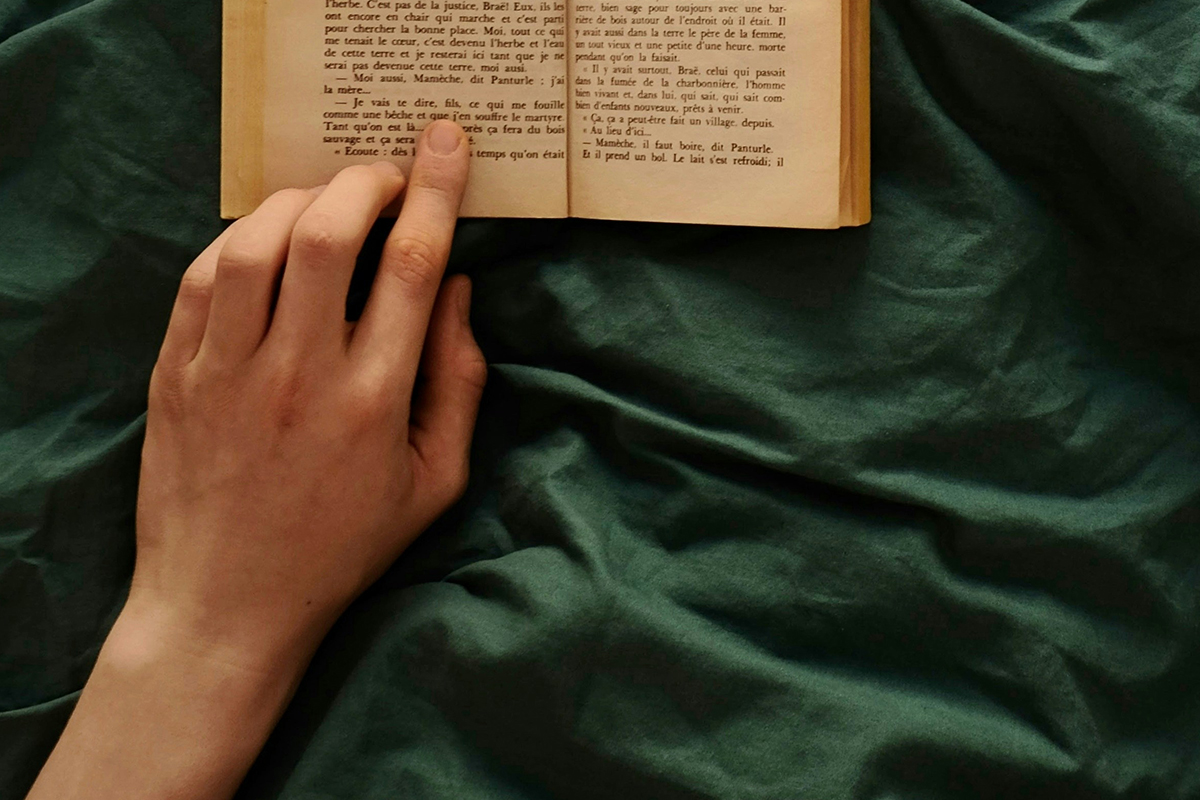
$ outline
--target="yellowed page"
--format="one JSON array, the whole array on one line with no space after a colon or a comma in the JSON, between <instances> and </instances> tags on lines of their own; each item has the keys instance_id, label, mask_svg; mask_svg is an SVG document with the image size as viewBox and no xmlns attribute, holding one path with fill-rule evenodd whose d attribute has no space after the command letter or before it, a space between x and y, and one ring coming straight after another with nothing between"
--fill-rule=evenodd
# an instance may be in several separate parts
<instances>
[{"instance_id":1,"label":"yellowed page","mask_svg":"<svg viewBox=\"0 0 1200 800\"><path fill-rule=\"evenodd\" d=\"M839 226L842 99L842 4L833 0L688 0L684 2L576 2L572 4L569 35L571 68L570 205L571 216L677 222L825 228Z\"/></svg>"},{"instance_id":2,"label":"yellowed page","mask_svg":"<svg viewBox=\"0 0 1200 800\"><path fill-rule=\"evenodd\" d=\"M267 0L265 24L265 76L263 142L263 195L284 187L325 184L341 167L387 159L408 167L418 133L432 120L446 116L459 122L471 137L473 155L471 177L463 207L464 216L561 217L567 214L565 0Z\"/></svg>"}]
</instances>

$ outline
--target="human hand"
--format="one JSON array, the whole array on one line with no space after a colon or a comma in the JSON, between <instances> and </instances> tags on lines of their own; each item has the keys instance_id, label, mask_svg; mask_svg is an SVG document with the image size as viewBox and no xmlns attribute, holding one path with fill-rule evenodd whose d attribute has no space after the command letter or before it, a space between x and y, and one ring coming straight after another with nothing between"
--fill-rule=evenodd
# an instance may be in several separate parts
<instances>
[{"instance_id":1,"label":"human hand","mask_svg":"<svg viewBox=\"0 0 1200 800\"><path fill-rule=\"evenodd\" d=\"M217 239L186 271L151 384L137 516L137 555L130 595L105 644L67 726L29 795L30 800L145 797L218 800L232 796L286 704L318 643L334 620L465 489L468 452L487 367L469 329L470 284L464 277L441 284L468 169L467 139L455 124L432 123L421 138L402 210L387 242L364 314L355 325L344 321L347 292L358 253L378 214L400 194L406 180L389 164L348 168L321 190L279 192Z\"/></svg>"},{"instance_id":2,"label":"human hand","mask_svg":"<svg viewBox=\"0 0 1200 800\"><path fill-rule=\"evenodd\" d=\"M464 276L441 283L468 169L468 146L458 126L441 122L423 137L400 216L386 244L367 306L359 323L344 320L347 292L357 255L375 219L406 185L400 170L387 162L347 168L320 191L287 190L270 197L257 211L236 223L193 263L184 279L151 385L137 519L137 559L127 612L153 619L156 627L255 668L305 660L346 605L378 577L412 541L459 497L467 481L469 447L487 367L469 329L470 283Z\"/></svg>"}]
</instances>

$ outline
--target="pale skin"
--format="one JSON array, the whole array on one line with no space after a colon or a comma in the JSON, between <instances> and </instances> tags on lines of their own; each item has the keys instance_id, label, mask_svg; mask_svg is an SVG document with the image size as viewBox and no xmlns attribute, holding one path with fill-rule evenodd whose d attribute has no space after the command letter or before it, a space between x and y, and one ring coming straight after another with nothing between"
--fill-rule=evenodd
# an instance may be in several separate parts
<instances>
[{"instance_id":1,"label":"pale skin","mask_svg":"<svg viewBox=\"0 0 1200 800\"><path fill-rule=\"evenodd\" d=\"M137 516L137 558L129 598L109 635L65 731L28 796L32 800L160 798L218 800L232 796L277 721L319 643L337 618L466 488L470 444L487 368L469 327L470 282L461 276L442 282L468 169L468 143L460 128L443 120L425 130L408 180L390 163L348 168L320 189L281 191L218 238L186 271L151 382ZM406 189L402 209L384 251L365 311L354 325L344 320L345 299L357 255L374 220Z\"/></svg>"}]
</instances>

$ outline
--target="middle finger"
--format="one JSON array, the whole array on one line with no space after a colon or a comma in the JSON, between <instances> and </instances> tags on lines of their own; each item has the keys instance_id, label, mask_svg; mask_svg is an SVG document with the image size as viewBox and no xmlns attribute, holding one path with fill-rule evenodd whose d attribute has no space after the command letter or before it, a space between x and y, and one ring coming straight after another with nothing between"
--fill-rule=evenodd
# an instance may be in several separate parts
<instances>
[{"instance_id":1,"label":"middle finger","mask_svg":"<svg viewBox=\"0 0 1200 800\"><path fill-rule=\"evenodd\" d=\"M335 177L317 200L301 215L292 232L290 247L274 318L268 339L276 339L277 346L308 351L321 342L345 343L348 328L344 325L347 294L359 251L382 210L396 198L404 186L404 178L399 168L389 162L379 162L370 166L358 165L346 168Z\"/></svg>"}]
</instances>

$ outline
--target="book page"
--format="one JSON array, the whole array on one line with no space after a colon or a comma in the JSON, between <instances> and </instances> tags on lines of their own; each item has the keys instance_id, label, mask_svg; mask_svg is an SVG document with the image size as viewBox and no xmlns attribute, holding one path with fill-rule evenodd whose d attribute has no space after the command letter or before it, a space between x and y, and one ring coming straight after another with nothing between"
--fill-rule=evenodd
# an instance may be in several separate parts
<instances>
[{"instance_id":1,"label":"book page","mask_svg":"<svg viewBox=\"0 0 1200 800\"><path fill-rule=\"evenodd\" d=\"M804 227L838 227L840 220L843 21L842 3L825 0L700 0L645 2L574 0L570 22L570 209L573 216L638 220Z\"/></svg>"},{"instance_id":2,"label":"book page","mask_svg":"<svg viewBox=\"0 0 1200 800\"><path fill-rule=\"evenodd\" d=\"M463 216L563 216L567 215L566 0L270 0L266 3L263 81L263 195L288 186L320 186L347 165L391 159L407 169L418 133L432 120L445 117L457 121L470 136L473 155L470 180L463 206Z\"/></svg>"}]
</instances>

